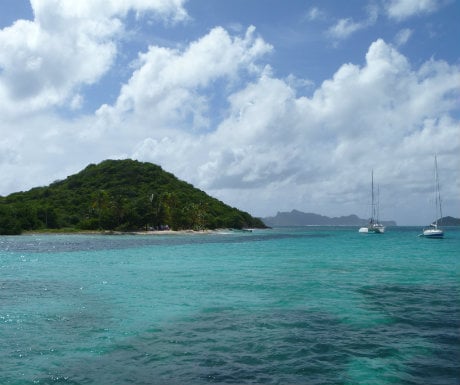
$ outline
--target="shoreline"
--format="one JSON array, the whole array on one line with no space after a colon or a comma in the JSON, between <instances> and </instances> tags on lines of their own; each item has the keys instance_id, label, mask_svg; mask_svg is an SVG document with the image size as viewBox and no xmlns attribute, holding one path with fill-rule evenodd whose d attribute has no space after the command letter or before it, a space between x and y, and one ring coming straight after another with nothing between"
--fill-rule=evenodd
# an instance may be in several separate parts
<instances>
[{"instance_id":1,"label":"shoreline","mask_svg":"<svg viewBox=\"0 0 460 385\"><path fill-rule=\"evenodd\" d=\"M104 230L96 231L98 230L79 230L71 231L73 230L64 231L24 231L21 235L33 235L31 236L40 235L139 235L143 236L156 235L196 235L217 234L226 232L241 231L245 231L243 230L227 229L223 228L221 229L190 230L155 230L133 231L126 231Z\"/></svg>"}]
</instances>

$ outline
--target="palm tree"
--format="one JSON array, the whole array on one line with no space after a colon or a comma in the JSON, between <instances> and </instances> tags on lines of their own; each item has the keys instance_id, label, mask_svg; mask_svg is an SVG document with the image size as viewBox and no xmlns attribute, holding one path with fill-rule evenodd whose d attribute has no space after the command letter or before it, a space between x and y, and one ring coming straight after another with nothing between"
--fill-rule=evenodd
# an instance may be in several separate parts
<instances>
[{"instance_id":1,"label":"palm tree","mask_svg":"<svg viewBox=\"0 0 460 385\"><path fill-rule=\"evenodd\" d=\"M98 216L99 228L101 228L101 224L102 216L103 212L107 210L109 206L110 200L109 194L104 190L99 190L93 194L92 198L93 202L91 207L95 212Z\"/></svg>"}]
</instances>

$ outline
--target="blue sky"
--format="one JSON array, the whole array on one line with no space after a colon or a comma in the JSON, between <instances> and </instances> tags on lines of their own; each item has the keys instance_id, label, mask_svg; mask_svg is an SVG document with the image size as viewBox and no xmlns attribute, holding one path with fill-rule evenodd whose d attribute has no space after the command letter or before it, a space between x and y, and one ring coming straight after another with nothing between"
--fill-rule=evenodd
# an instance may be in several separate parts
<instances>
[{"instance_id":1,"label":"blue sky","mask_svg":"<svg viewBox=\"0 0 460 385\"><path fill-rule=\"evenodd\" d=\"M0 4L0 170L2 174L1 195L52 182L108 158L133 158L159 164L166 170L230 204L260 217L294 209L334 216L353 214L368 216L371 169L380 187L382 217L403 224L425 224L433 219L432 199L433 155L437 152L445 214L460 217L460 51L458 47L460 2L451 0L298 1L252 0L127 0L123 1L3 0Z\"/></svg>"}]
</instances>

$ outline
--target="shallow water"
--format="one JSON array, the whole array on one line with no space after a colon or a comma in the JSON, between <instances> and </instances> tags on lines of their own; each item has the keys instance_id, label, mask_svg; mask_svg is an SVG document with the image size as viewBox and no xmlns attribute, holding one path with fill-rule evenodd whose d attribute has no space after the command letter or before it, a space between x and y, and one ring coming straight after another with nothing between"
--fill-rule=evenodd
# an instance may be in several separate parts
<instances>
[{"instance_id":1,"label":"shallow water","mask_svg":"<svg viewBox=\"0 0 460 385\"><path fill-rule=\"evenodd\" d=\"M356 228L306 228L264 229L246 233L190 235L141 236L51 235L0 237L0 384L108 384L259 383L276 384L297 383L322 384L460 384L460 230L447 229L445 240L418 238L419 228L389 228L386 234L359 234Z\"/></svg>"}]
</instances>

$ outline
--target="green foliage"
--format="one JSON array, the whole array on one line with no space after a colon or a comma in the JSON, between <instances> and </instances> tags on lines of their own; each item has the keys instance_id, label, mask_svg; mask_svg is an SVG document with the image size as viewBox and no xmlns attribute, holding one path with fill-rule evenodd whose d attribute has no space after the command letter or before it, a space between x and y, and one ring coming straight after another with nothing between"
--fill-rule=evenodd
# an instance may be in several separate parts
<instances>
[{"instance_id":1,"label":"green foliage","mask_svg":"<svg viewBox=\"0 0 460 385\"><path fill-rule=\"evenodd\" d=\"M211 197L187 183L179 180L173 175L164 171L157 165L130 160L107 160L97 165L91 164L79 173L45 187L34 188L26 192L15 193L0 199L0 234L19 233L24 230L73 228L85 230L117 230L124 231L163 227L167 225L173 229L210 229L222 227L240 228L247 227L265 227L262 222L246 213L231 207Z\"/></svg>"},{"instance_id":2,"label":"green foliage","mask_svg":"<svg viewBox=\"0 0 460 385\"><path fill-rule=\"evenodd\" d=\"M0 206L0 234L5 235L17 235L22 232L21 227L21 223L17 219L14 213L10 208L6 207Z\"/></svg>"}]
</instances>

